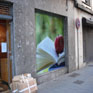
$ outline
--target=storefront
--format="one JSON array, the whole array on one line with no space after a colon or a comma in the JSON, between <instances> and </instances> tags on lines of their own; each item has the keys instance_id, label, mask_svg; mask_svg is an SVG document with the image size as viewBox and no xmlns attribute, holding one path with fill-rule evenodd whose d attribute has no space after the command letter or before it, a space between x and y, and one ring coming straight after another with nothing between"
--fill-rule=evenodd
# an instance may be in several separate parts
<instances>
[{"instance_id":1,"label":"storefront","mask_svg":"<svg viewBox=\"0 0 93 93\"><path fill-rule=\"evenodd\" d=\"M3 80L9 83L11 82L13 73L14 73L13 70L13 64L12 60L13 62L12 56L13 58L13 53L12 48L13 50L13 46L12 43L13 45L12 38L13 40L13 35L11 35L12 33L12 3L6 2L0 2L0 80Z\"/></svg>"},{"instance_id":2,"label":"storefront","mask_svg":"<svg viewBox=\"0 0 93 93\"><path fill-rule=\"evenodd\" d=\"M10 83L11 79L8 78L11 77L11 78L15 75L17 75L25 73L31 73L33 77L37 78L38 84L51 80L55 79L66 73L71 72L79 68L76 68L82 66L83 58L83 50L82 52L83 43L79 41L82 41L82 35L80 34L82 31L82 20L81 22L83 15L81 11L80 16L79 18L78 13L78 9L74 8L74 1L70 0L57 0L59 1L53 0L27 0L29 1L23 0L4 0L6 1L2 1L5 5L8 2L10 6L10 15L4 14L4 15L0 17L1 19L0 23L2 24L3 22L4 26L0 25L0 28L4 35L4 41L1 41L1 55L3 56L3 50L5 54L7 55L2 59L1 57L1 61L9 63L10 64L7 65L8 71L4 72L0 72L4 73L8 72L10 77L6 76ZM80 21L80 27L78 32L79 36L78 39L79 46L79 50L77 50L77 30L75 25L75 21L78 17ZM7 47L7 51L6 51L2 49L3 45L4 47L6 46ZM79 52L79 59L77 56ZM80 61L77 61L77 57L78 59Z\"/></svg>"}]
</instances>

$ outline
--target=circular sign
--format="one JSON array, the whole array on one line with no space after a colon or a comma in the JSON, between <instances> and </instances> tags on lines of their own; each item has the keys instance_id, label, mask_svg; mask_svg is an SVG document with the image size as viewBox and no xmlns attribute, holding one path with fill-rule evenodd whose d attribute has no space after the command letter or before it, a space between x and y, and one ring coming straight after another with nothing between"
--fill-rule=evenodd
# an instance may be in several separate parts
<instances>
[{"instance_id":1,"label":"circular sign","mask_svg":"<svg viewBox=\"0 0 93 93\"><path fill-rule=\"evenodd\" d=\"M76 20L76 28L79 29L80 27L80 21L78 17Z\"/></svg>"}]
</instances>

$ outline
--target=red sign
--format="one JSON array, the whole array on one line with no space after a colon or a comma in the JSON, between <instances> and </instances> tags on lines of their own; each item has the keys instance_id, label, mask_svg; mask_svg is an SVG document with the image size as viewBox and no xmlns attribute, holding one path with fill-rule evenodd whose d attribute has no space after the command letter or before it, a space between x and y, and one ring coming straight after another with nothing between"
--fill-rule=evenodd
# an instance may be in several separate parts
<instances>
[{"instance_id":1,"label":"red sign","mask_svg":"<svg viewBox=\"0 0 93 93\"><path fill-rule=\"evenodd\" d=\"M79 29L80 27L80 21L78 17L76 20L76 28Z\"/></svg>"}]
</instances>

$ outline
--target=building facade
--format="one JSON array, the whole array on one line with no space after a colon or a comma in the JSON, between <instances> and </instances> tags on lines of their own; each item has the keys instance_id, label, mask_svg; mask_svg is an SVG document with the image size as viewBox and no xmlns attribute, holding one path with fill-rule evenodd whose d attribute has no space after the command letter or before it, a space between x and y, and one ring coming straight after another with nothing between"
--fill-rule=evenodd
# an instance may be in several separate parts
<instances>
[{"instance_id":1,"label":"building facade","mask_svg":"<svg viewBox=\"0 0 93 93\"><path fill-rule=\"evenodd\" d=\"M92 51L92 44L93 40L92 36L93 32L92 33L93 27L93 1L91 0L1 0L0 3L0 10L1 8L0 15L0 22L1 26L0 29L3 36L1 38L5 39L1 41L1 64L2 69L0 71L0 77L5 80L9 82L11 82L11 80L13 76L25 73L31 73L33 77L36 77L39 84L44 82L47 81L55 79L60 76L64 74L81 68L85 66L87 63L92 62L93 58ZM37 35L36 28L37 21L36 20L36 15L40 15L38 14L51 16L56 16L61 18L62 16L64 25L63 27L64 31L65 57L65 66L59 69L51 71L46 73L40 74L38 75L36 71L36 55L37 51L36 40ZM5 73L6 77L1 74ZM6 68L4 72L3 71L4 68ZM78 21L75 20L79 19L78 20ZM3 61L4 64L2 64Z\"/></svg>"}]
</instances>

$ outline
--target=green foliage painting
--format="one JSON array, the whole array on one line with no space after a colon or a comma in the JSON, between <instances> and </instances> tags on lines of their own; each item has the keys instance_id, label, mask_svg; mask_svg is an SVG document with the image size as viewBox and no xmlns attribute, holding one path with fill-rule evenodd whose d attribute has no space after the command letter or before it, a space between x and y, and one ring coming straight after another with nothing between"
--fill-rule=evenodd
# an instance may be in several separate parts
<instances>
[{"instance_id":1,"label":"green foliage painting","mask_svg":"<svg viewBox=\"0 0 93 93\"><path fill-rule=\"evenodd\" d=\"M37 60L36 64L37 69L36 69L38 74L42 74L42 73L50 71L56 68L59 68L63 66L64 58L65 55L64 50L64 18L59 16L57 16L53 14L52 15L44 13L38 12L35 13L36 25L36 44L37 48L36 53L36 62Z\"/></svg>"},{"instance_id":2,"label":"green foliage painting","mask_svg":"<svg viewBox=\"0 0 93 93\"><path fill-rule=\"evenodd\" d=\"M44 14L40 13L36 13L35 15L36 19L36 44L40 43L41 39L42 40L47 36L49 36L54 42L54 40L56 36L61 34L62 35L64 36L63 30L64 28L63 29L64 26L63 19L61 16L60 18L51 16Z\"/></svg>"}]
</instances>

